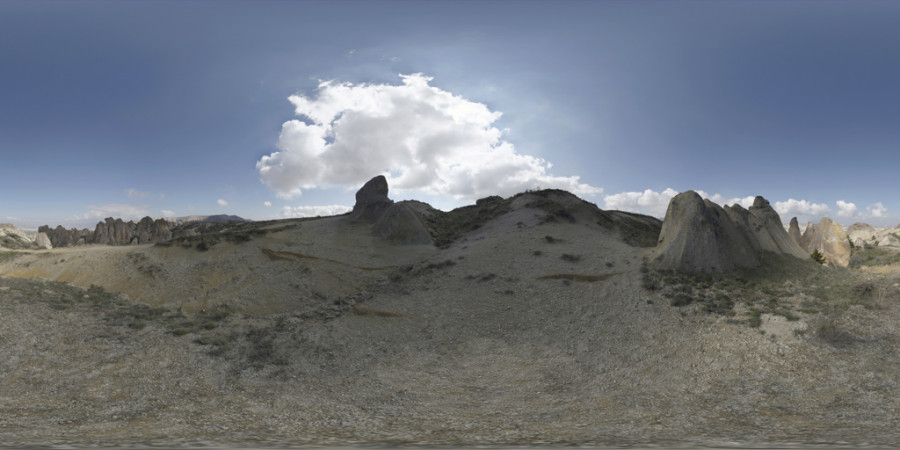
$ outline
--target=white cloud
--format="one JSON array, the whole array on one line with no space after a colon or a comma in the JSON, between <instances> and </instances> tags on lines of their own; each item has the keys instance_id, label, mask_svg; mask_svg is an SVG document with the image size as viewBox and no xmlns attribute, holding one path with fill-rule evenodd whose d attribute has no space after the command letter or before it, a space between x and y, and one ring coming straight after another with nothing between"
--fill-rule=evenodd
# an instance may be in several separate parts
<instances>
[{"instance_id":1,"label":"white cloud","mask_svg":"<svg viewBox=\"0 0 900 450\"><path fill-rule=\"evenodd\" d=\"M857 217L858 209L855 203L850 202L846 202L842 200L837 200L836 204L838 208L837 216L842 217Z\"/></svg>"},{"instance_id":2,"label":"white cloud","mask_svg":"<svg viewBox=\"0 0 900 450\"><path fill-rule=\"evenodd\" d=\"M881 202L878 202L874 204L866 207L868 217L877 218L883 218L887 216L887 210Z\"/></svg>"},{"instance_id":3,"label":"white cloud","mask_svg":"<svg viewBox=\"0 0 900 450\"><path fill-rule=\"evenodd\" d=\"M577 176L562 177L549 174L551 164L543 159L517 153L513 144L503 139L504 132L493 125L502 113L490 111L486 105L470 101L430 85L431 78L419 74L401 75L402 85L321 82L314 98L297 95L290 96L289 100L303 119L285 122L276 145L278 151L262 157L257 163L260 179L282 199L300 196L304 189L335 186L356 189L378 173L387 176L392 190L419 190L432 195L450 195L457 199L474 199L493 194L507 196L535 187L564 189L579 195L602 194L602 189L582 183Z\"/></svg>"},{"instance_id":4,"label":"white cloud","mask_svg":"<svg viewBox=\"0 0 900 450\"><path fill-rule=\"evenodd\" d=\"M798 200L791 198L786 201L775 203L775 209L779 214L783 216L800 215L819 216L827 214L831 209L825 203L812 203L805 200Z\"/></svg>"},{"instance_id":5,"label":"white cloud","mask_svg":"<svg viewBox=\"0 0 900 450\"><path fill-rule=\"evenodd\" d=\"M217 203L218 205L223 207L228 205L228 202L225 200L221 198L217 200Z\"/></svg>"},{"instance_id":6,"label":"white cloud","mask_svg":"<svg viewBox=\"0 0 900 450\"><path fill-rule=\"evenodd\" d=\"M127 204L108 204L99 206L91 205L87 206L87 210L84 214L73 216L71 220L79 221L94 220L101 220L109 217L116 218L120 218L124 220L138 220L148 215L148 208L145 204L139 206Z\"/></svg>"},{"instance_id":7,"label":"white cloud","mask_svg":"<svg viewBox=\"0 0 900 450\"><path fill-rule=\"evenodd\" d=\"M272 206L272 203L269 201L264 201L264 206L267 207L267 208Z\"/></svg>"},{"instance_id":8,"label":"white cloud","mask_svg":"<svg viewBox=\"0 0 900 450\"><path fill-rule=\"evenodd\" d=\"M647 188L644 192L625 192L604 196L605 209L626 211L647 214L659 217L664 216L669 203L672 197L676 196L679 193L669 187L660 193Z\"/></svg>"},{"instance_id":9,"label":"white cloud","mask_svg":"<svg viewBox=\"0 0 900 450\"><path fill-rule=\"evenodd\" d=\"M129 198L134 198L132 199L138 198L140 199L145 198L149 195L149 194L150 193L137 190L134 188L130 188L125 190L126 196Z\"/></svg>"},{"instance_id":10,"label":"white cloud","mask_svg":"<svg viewBox=\"0 0 900 450\"><path fill-rule=\"evenodd\" d=\"M748 196L741 198L736 197L728 199L717 193L710 196L709 194L701 190L695 191L702 197L722 206L738 204L745 208L750 208L753 204L755 200L755 196Z\"/></svg>"},{"instance_id":11,"label":"white cloud","mask_svg":"<svg viewBox=\"0 0 900 450\"><path fill-rule=\"evenodd\" d=\"M343 214L352 210L352 207L341 205L325 205L321 206L299 206L295 207L285 206L282 209L280 216L282 218L299 218L306 217L329 216Z\"/></svg>"},{"instance_id":12,"label":"white cloud","mask_svg":"<svg viewBox=\"0 0 900 450\"><path fill-rule=\"evenodd\" d=\"M170 210L161 210L162 217L175 217L175 212Z\"/></svg>"}]
</instances>

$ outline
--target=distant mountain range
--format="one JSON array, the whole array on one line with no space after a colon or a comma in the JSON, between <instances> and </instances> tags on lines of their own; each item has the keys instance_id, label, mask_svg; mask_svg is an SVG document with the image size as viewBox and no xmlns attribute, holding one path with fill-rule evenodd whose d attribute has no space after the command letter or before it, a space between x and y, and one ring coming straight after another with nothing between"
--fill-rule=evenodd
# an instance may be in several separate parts
<instances>
[{"instance_id":1,"label":"distant mountain range","mask_svg":"<svg viewBox=\"0 0 900 450\"><path fill-rule=\"evenodd\" d=\"M162 219L175 225L179 225L191 223L216 223L239 222L249 222L250 220L234 215L219 214L219 215L202 216L197 215L178 217L167 217Z\"/></svg>"}]
</instances>

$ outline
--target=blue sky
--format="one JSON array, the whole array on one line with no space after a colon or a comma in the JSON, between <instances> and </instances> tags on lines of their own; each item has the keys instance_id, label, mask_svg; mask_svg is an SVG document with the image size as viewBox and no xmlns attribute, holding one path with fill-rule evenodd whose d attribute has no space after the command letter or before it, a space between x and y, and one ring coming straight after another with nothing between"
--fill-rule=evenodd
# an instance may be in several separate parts
<instances>
[{"instance_id":1,"label":"blue sky","mask_svg":"<svg viewBox=\"0 0 900 450\"><path fill-rule=\"evenodd\" d=\"M391 176L393 199L416 198L447 210L491 193L509 194L532 187L564 187L601 206L662 215L671 193L694 189L719 202L744 202L755 194L767 197L786 220L797 214L803 222L827 215L847 224L858 221L894 226L900 222L900 26L900 2L580 1L76 2L4 1L0 7L0 220L28 228L43 224L90 227L103 218L228 213L255 219L333 212L353 204L355 189L377 173Z\"/></svg>"}]
</instances>

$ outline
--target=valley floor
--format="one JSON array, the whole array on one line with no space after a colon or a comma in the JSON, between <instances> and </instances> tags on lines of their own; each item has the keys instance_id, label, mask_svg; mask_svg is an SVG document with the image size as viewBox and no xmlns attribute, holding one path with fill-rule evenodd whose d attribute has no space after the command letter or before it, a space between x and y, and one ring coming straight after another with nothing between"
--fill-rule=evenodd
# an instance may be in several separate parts
<instances>
[{"instance_id":1,"label":"valley floor","mask_svg":"<svg viewBox=\"0 0 900 450\"><path fill-rule=\"evenodd\" d=\"M387 250L359 241L343 247L303 234L317 225L306 223L239 243L221 242L206 254L159 247L65 250L16 255L0 261L0 446L57 445L364 445L441 445L732 446L736 443L900 446L900 283L900 270L891 265L868 271L814 270L793 280L680 279L673 274L652 272L642 265L649 249L627 245L616 236L583 224L543 223L522 215L509 217L510 223L490 223L446 248ZM114 295L113 284L102 288L103 274L66 266L65 259L94 258L90 253L133 264L116 270L131 276L136 286L153 286L154 269L173 272L243 266L248 273L224 277L203 286L214 294L192 293L192 300ZM260 286L267 311L255 310L244 283ZM671 306L679 292L695 299L682 306ZM25 278L28 269L43 277L70 283ZM186 280L169 289L188 289Z\"/></svg>"}]
</instances>

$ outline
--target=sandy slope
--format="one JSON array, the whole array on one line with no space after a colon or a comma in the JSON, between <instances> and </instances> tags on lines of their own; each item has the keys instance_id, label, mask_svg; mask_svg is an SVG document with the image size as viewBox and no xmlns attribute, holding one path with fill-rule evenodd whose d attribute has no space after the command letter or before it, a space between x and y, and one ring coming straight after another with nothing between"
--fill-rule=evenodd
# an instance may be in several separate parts
<instances>
[{"instance_id":1,"label":"sandy slope","mask_svg":"<svg viewBox=\"0 0 900 450\"><path fill-rule=\"evenodd\" d=\"M836 442L900 444L900 417L897 291L889 291L876 310L851 305L837 324L852 338L840 345L826 343L806 331L819 317L811 313L790 324L779 316L763 316L762 331L749 327L740 305L734 318L708 314L695 305L674 309L665 298L642 289L640 264L648 249L625 245L616 234L587 221L543 223L545 212L524 207L488 223L445 249L389 246L371 239L366 227L341 224L335 218L309 221L241 243L220 242L206 252L178 247L89 248L33 253L0 264L0 343L6 356L0 363L0 444L67 442L192 442L345 443L380 442L476 444L561 442L595 444L765 442ZM98 308L78 303L68 309L53 309L55 298L98 294L66 291L64 285L28 283L17 276L38 276L125 292L133 300L180 307L189 313L224 302L253 315L231 314L212 331L232 340L218 347L195 342L206 330L176 336L165 320L153 320L140 330L112 323ZM154 277L148 263L162 266Z\"/></svg>"},{"instance_id":2,"label":"sandy slope","mask_svg":"<svg viewBox=\"0 0 900 450\"><path fill-rule=\"evenodd\" d=\"M422 247L395 248L372 239L367 226L348 224L337 217L319 220L286 222L267 227L273 231L250 242L237 243L221 240L205 251L176 245L166 247L151 245L113 247L96 245L65 248L32 253L0 266L3 276L38 278L66 282L84 288L97 284L109 291L123 293L131 300L148 304L172 306L189 313L220 304L227 304L241 311L264 314L307 309L316 305L323 296L347 296L360 292L366 284L401 265L415 261L435 249Z\"/></svg>"}]
</instances>

